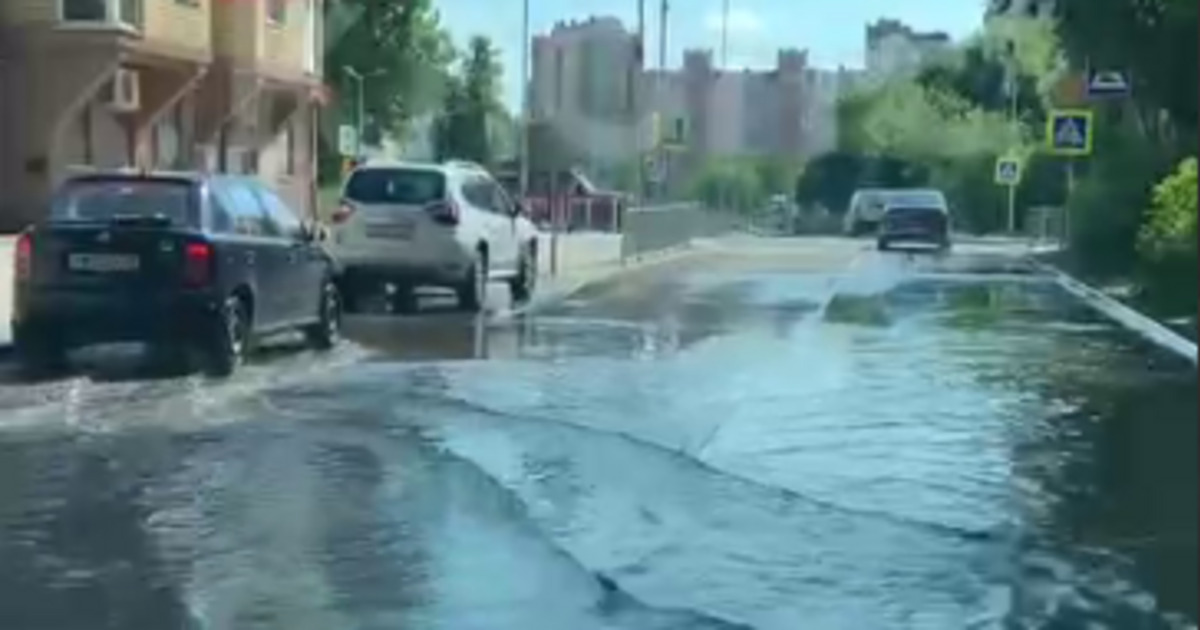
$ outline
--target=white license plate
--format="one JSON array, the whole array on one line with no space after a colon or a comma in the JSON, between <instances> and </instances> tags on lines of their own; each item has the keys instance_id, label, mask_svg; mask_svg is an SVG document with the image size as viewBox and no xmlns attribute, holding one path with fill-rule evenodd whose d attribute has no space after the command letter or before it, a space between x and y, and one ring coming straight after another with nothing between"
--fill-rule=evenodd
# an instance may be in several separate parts
<instances>
[{"instance_id":1,"label":"white license plate","mask_svg":"<svg viewBox=\"0 0 1200 630\"><path fill-rule=\"evenodd\" d=\"M96 272L127 272L139 270L140 260L137 255L119 254L84 254L78 253L69 255L68 264L70 270Z\"/></svg>"},{"instance_id":2,"label":"white license plate","mask_svg":"<svg viewBox=\"0 0 1200 630\"><path fill-rule=\"evenodd\" d=\"M381 223L367 224L366 229L366 235L371 238L399 239L406 240L413 238L414 228L413 222L405 222L403 223Z\"/></svg>"}]
</instances>

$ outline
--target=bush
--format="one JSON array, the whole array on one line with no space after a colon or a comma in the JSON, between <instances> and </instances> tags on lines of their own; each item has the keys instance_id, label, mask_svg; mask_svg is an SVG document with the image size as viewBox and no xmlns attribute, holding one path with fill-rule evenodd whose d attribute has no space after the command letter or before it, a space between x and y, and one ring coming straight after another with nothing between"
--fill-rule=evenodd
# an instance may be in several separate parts
<instances>
[{"instance_id":1,"label":"bush","mask_svg":"<svg viewBox=\"0 0 1200 630\"><path fill-rule=\"evenodd\" d=\"M1142 259L1138 275L1145 299L1159 309L1180 314L1195 314L1197 306L1198 275L1197 228L1198 199L1197 192L1197 159L1192 157L1181 162L1176 171L1164 179L1154 188L1152 204L1145 214L1145 221L1138 236L1137 250Z\"/></svg>"},{"instance_id":2,"label":"bush","mask_svg":"<svg viewBox=\"0 0 1200 630\"><path fill-rule=\"evenodd\" d=\"M1137 245L1143 210L1149 203L1153 183L1162 177L1170 168L1158 147L1128 127L1096 125L1097 145L1105 147L1091 161L1085 174L1081 177L1067 204L1072 254L1080 269L1089 275L1099 277L1128 276L1134 272L1138 261Z\"/></svg>"}]
</instances>

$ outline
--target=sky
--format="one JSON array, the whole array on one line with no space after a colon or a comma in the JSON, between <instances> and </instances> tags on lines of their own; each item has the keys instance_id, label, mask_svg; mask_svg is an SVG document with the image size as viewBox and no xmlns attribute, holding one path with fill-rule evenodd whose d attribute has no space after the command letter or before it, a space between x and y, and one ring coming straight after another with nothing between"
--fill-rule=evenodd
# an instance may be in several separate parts
<instances>
[{"instance_id":1,"label":"sky","mask_svg":"<svg viewBox=\"0 0 1200 630\"><path fill-rule=\"evenodd\" d=\"M810 65L827 68L863 66L865 26L879 18L896 18L919 30L943 30L958 40L980 27L984 10L984 0L729 0L730 12L728 42L729 66L760 69L774 67L776 51L784 46L809 50ZM443 22L460 45L476 33L489 37L502 52L505 104L513 111L519 110L522 18L522 0L434 0ZM720 48L721 0L671 0L668 16L667 66L679 67L684 48ZM581 20L591 16L618 16L632 31L636 26L637 0L529 0L531 34L548 33L556 21ZM656 65L660 0L646 0L647 66Z\"/></svg>"}]
</instances>

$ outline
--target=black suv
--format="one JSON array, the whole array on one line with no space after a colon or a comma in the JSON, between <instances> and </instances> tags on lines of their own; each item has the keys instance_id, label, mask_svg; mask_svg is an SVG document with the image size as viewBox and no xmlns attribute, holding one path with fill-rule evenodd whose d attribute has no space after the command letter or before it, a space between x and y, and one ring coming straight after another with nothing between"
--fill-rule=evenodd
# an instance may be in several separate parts
<instances>
[{"instance_id":1,"label":"black suv","mask_svg":"<svg viewBox=\"0 0 1200 630\"><path fill-rule=\"evenodd\" d=\"M81 175L67 180L56 193L48 219L22 232L16 247L14 304L12 326L14 346L20 365L38 373L64 367L68 350L95 343L143 341L174 363L199 358L207 372L221 377L235 371L256 337L289 329L303 329L312 345L327 349L337 342L340 326L340 304L332 259L296 214L273 192L253 178L189 173L132 174L122 172Z\"/></svg>"}]
</instances>

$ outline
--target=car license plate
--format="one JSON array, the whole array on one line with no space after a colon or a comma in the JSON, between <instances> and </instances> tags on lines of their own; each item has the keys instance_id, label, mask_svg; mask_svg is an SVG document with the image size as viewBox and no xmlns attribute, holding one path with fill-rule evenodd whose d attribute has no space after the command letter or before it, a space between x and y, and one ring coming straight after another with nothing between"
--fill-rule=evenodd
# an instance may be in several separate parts
<instances>
[{"instance_id":1,"label":"car license plate","mask_svg":"<svg viewBox=\"0 0 1200 630\"><path fill-rule=\"evenodd\" d=\"M375 238L398 239L407 240L413 238L414 226L412 222L398 222L396 223L374 223L366 225L366 233L368 237Z\"/></svg>"},{"instance_id":2,"label":"car license plate","mask_svg":"<svg viewBox=\"0 0 1200 630\"><path fill-rule=\"evenodd\" d=\"M93 272L127 272L139 270L140 260L137 255L119 254L90 254L76 253L69 256L68 265L71 270Z\"/></svg>"}]
</instances>

